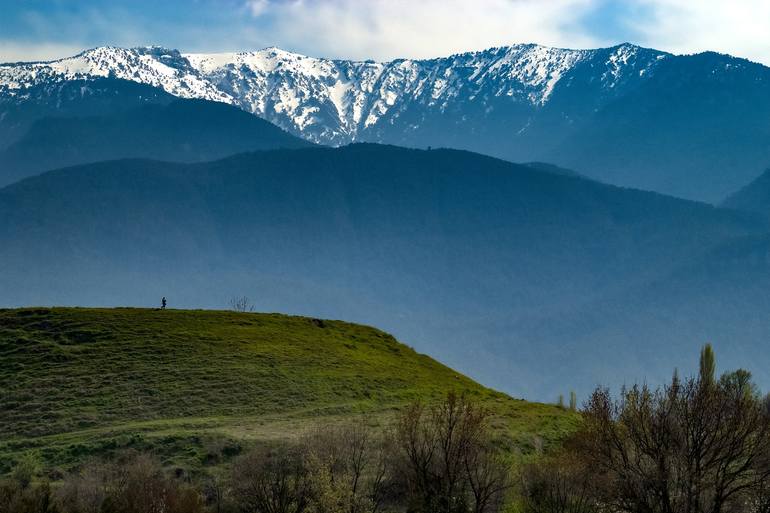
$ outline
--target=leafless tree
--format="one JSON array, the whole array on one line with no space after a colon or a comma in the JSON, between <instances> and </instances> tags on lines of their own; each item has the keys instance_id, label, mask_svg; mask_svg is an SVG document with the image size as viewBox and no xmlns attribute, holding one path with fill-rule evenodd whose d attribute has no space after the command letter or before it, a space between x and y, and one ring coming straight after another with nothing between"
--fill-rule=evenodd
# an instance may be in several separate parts
<instances>
[{"instance_id":1,"label":"leafless tree","mask_svg":"<svg viewBox=\"0 0 770 513\"><path fill-rule=\"evenodd\" d=\"M450 393L442 403L431 408L415 402L400 415L396 429L396 441L400 451L400 469L397 474L402 477L410 502L409 507L410 511L456 513L474 512L481 513L495 511L502 504L502 497L508 488L508 470L503 461L494 456L489 444L491 439L488 424L489 413L468 400L465 396Z\"/></svg>"},{"instance_id":2,"label":"leafless tree","mask_svg":"<svg viewBox=\"0 0 770 513\"><path fill-rule=\"evenodd\" d=\"M69 475L56 493L55 500L58 511L65 513L95 513L107 511L111 513L202 513L204 509L201 495L195 489L166 476L160 463L148 454L131 454L121 458L118 462L107 464L96 462L88 463L80 472Z\"/></svg>"},{"instance_id":3,"label":"leafless tree","mask_svg":"<svg viewBox=\"0 0 770 513\"><path fill-rule=\"evenodd\" d=\"M593 469L607 478L602 499L616 511L666 513L685 513L758 512L770 473L770 415L746 371L730 372L717 381L713 375L713 352L709 349L702 352L700 376L682 381L675 374L670 384L659 390L636 386L623 391L619 400L614 402L607 390L599 389L592 395L585 413L586 425L583 454Z\"/></svg>"},{"instance_id":4,"label":"leafless tree","mask_svg":"<svg viewBox=\"0 0 770 513\"><path fill-rule=\"evenodd\" d=\"M311 497L310 479L300 451L293 448L281 447L283 448L260 448L246 454L237 460L233 468L232 481L232 496L237 509L243 513L303 513L309 508Z\"/></svg>"},{"instance_id":5,"label":"leafless tree","mask_svg":"<svg viewBox=\"0 0 770 513\"><path fill-rule=\"evenodd\" d=\"M525 513L597 513L598 509L595 491L598 477L587 468L586 464L569 452L561 452L525 466L522 472L521 495Z\"/></svg>"},{"instance_id":6,"label":"leafless tree","mask_svg":"<svg viewBox=\"0 0 770 513\"><path fill-rule=\"evenodd\" d=\"M385 481L388 475L388 453L385 446L386 442L372 433L370 429L359 423L340 426L331 425L317 427L307 434L302 443L304 458L311 477L314 513L321 513L341 511L347 513L377 513L385 500Z\"/></svg>"},{"instance_id":7,"label":"leafless tree","mask_svg":"<svg viewBox=\"0 0 770 513\"><path fill-rule=\"evenodd\" d=\"M252 312L255 310L255 306L247 296L233 296L229 301L229 305L232 310L238 312L246 313L247 312Z\"/></svg>"}]
</instances>

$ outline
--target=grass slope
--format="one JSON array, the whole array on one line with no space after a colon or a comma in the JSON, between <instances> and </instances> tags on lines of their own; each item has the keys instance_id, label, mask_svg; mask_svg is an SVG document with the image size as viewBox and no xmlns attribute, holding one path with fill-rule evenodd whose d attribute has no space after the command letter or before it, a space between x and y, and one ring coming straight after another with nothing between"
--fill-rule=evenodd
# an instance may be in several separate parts
<instances>
[{"instance_id":1,"label":"grass slope","mask_svg":"<svg viewBox=\"0 0 770 513\"><path fill-rule=\"evenodd\" d=\"M42 309L0 310L0 474L24 452L35 449L48 466L66 468L90 456L127 447L156 450L171 464L193 468L216 462L250 443L291 437L321 417L333 421L363 414L372 424L385 423L395 408L417 398L432 400L453 389L470 393L497 413L495 422L513 450L526 453L542 439L546 444L556 442L574 427L577 418L555 407L516 400L483 387L374 328L337 321L325 321L275 314L139 309Z\"/></svg>"}]
</instances>

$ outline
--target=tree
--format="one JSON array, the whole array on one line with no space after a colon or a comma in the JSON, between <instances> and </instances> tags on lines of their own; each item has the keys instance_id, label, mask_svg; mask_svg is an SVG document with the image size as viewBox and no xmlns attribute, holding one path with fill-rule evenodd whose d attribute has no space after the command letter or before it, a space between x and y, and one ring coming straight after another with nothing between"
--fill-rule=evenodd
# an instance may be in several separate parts
<instances>
[{"instance_id":1,"label":"tree","mask_svg":"<svg viewBox=\"0 0 770 513\"><path fill-rule=\"evenodd\" d=\"M700 354L699 371L699 381L705 386L714 384L716 374L715 357L713 349L710 344L706 344L702 349Z\"/></svg>"},{"instance_id":2,"label":"tree","mask_svg":"<svg viewBox=\"0 0 770 513\"><path fill-rule=\"evenodd\" d=\"M596 476L588 469L586 464L569 451L563 451L537 462L526 465L523 471L521 489L521 494L525 513L593 513L597 511L596 498Z\"/></svg>"},{"instance_id":3,"label":"tree","mask_svg":"<svg viewBox=\"0 0 770 513\"><path fill-rule=\"evenodd\" d=\"M312 510L316 513L374 513L379 511L385 499L385 487L389 469L387 448L384 441L378 439L361 423L341 426L320 426L311 431L302 441L302 453L310 478L312 494Z\"/></svg>"},{"instance_id":4,"label":"tree","mask_svg":"<svg viewBox=\"0 0 770 513\"><path fill-rule=\"evenodd\" d=\"M230 299L229 304L230 307L233 311L245 313L248 312L252 312L255 310L255 306L253 304L247 296L235 296Z\"/></svg>"},{"instance_id":5,"label":"tree","mask_svg":"<svg viewBox=\"0 0 770 513\"><path fill-rule=\"evenodd\" d=\"M770 474L770 413L757 393L748 373L742 370L726 374L717 382L714 378L714 355L709 345L702 350L699 377L680 381L676 373L670 384L661 389L635 386L622 392L619 401L613 401L607 389L599 389L592 395L585 413L586 426L582 438L582 456L605 485L600 498L614 511L665 513L684 513L757 512Z\"/></svg>"},{"instance_id":6,"label":"tree","mask_svg":"<svg viewBox=\"0 0 770 513\"><path fill-rule=\"evenodd\" d=\"M232 470L232 496L237 509L243 513L302 513L309 509L311 494L309 474L299 451L295 448L280 447L271 449L262 448L249 452L237 460Z\"/></svg>"},{"instance_id":7,"label":"tree","mask_svg":"<svg viewBox=\"0 0 770 513\"><path fill-rule=\"evenodd\" d=\"M443 402L429 409L420 403L415 403L408 407L398 419L395 436L398 450L398 460L396 475L402 479L402 485L407 497L409 511L425 513L483 513L495 511L500 507L504 493L509 487L507 466L494 453L491 447L491 437L488 425L489 413L471 402L464 396L450 393Z\"/></svg>"}]
</instances>

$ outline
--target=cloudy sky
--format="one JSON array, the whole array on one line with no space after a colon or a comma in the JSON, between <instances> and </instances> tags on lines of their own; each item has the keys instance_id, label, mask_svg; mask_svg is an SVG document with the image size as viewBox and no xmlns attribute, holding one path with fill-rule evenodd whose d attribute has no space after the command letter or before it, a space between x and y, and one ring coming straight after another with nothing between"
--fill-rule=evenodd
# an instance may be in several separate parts
<instances>
[{"instance_id":1,"label":"cloudy sky","mask_svg":"<svg viewBox=\"0 0 770 513\"><path fill-rule=\"evenodd\" d=\"M273 46L316 56L383 60L401 57L435 57L463 51L511 44L532 42L553 46L579 48L609 46L626 41L677 53L713 50L748 58L770 65L770 0L0 0L0 62L56 58L99 45L135 46L160 45L190 52L247 50Z\"/></svg>"}]
</instances>

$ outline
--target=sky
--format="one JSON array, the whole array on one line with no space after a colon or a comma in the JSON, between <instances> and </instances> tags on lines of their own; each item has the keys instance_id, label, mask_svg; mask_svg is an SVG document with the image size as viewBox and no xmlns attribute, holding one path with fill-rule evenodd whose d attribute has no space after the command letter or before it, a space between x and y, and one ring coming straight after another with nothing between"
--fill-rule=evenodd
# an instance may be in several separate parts
<instances>
[{"instance_id":1,"label":"sky","mask_svg":"<svg viewBox=\"0 0 770 513\"><path fill-rule=\"evenodd\" d=\"M594 48L629 42L678 54L712 50L747 58L770 65L770 0L98 0L0 0L0 62L50 59L72 55L94 46L111 45L124 47L158 45L190 52L244 51L273 46L313 56L354 59L427 58L518 43L531 43L570 48Z\"/></svg>"}]
</instances>

